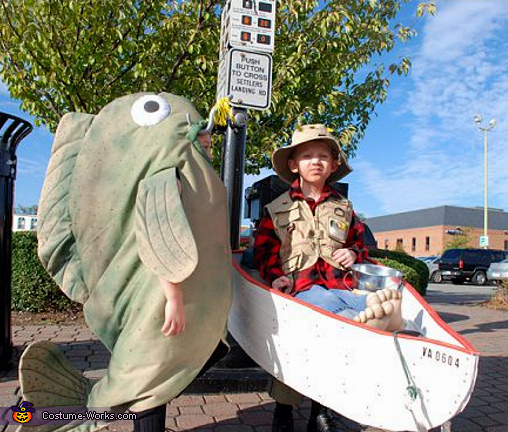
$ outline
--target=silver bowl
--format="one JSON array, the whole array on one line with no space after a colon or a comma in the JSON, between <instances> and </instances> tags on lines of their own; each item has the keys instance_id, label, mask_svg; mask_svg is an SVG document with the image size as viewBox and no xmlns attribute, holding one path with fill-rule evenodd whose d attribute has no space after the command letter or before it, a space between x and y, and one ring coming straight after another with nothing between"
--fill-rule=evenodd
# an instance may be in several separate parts
<instances>
[{"instance_id":1,"label":"silver bowl","mask_svg":"<svg viewBox=\"0 0 508 432\"><path fill-rule=\"evenodd\" d=\"M363 264L353 264L350 271L353 279L353 288L372 292L386 288L393 289L401 289L402 283L402 272L389 267L380 266L380 265L361 263Z\"/></svg>"}]
</instances>

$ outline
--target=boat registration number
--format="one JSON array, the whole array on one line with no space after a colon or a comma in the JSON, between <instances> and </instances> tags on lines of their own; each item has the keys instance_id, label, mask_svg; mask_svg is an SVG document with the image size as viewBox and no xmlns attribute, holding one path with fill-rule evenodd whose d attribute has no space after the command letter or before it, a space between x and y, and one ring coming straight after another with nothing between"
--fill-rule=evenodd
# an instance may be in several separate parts
<instances>
[{"instance_id":1,"label":"boat registration number","mask_svg":"<svg viewBox=\"0 0 508 432\"><path fill-rule=\"evenodd\" d=\"M460 364L459 360L460 359L441 351L427 347L423 347L422 357L425 358L431 359L441 364L459 368Z\"/></svg>"}]
</instances>

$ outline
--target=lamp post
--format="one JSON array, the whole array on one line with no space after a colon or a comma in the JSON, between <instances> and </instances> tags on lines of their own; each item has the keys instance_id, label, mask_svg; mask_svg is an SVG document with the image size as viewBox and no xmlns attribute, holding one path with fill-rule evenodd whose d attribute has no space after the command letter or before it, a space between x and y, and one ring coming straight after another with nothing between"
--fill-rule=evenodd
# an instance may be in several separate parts
<instances>
[{"instance_id":1,"label":"lamp post","mask_svg":"<svg viewBox=\"0 0 508 432\"><path fill-rule=\"evenodd\" d=\"M491 119L487 127L482 126L482 117L479 115L475 115L473 119L477 126L479 130L484 133L484 225L483 242L483 246L486 250L488 246L488 181L488 177L487 150L488 148L487 143L487 136L488 132L494 128L496 124L496 119Z\"/></svg>"}]
</instances>

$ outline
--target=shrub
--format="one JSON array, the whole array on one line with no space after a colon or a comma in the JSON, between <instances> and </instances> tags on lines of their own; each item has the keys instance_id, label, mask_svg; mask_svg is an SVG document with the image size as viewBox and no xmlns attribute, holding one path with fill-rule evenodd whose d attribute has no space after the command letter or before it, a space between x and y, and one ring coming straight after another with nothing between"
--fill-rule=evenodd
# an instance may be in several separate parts
<instances>
[{"instance_id":1,"label":"shrub","mask_svg":"<svg viewBox=\"0 0 508 432\"><path fill-rule=\"evenodd\" d=\"M36 312L70 310L78 310L81 306L67 298L45 270L39 260L37 254L37 238L35 232L31 231L13 233L12 242L12 309L18 311Z\"/></svg>"},{"instance_id":2,"label":"shrub","mask_svg":"<svg viewBox=\"0 0 508 432\"><path fill-rule=\"evenodd\" d=\"M406 281L411 285L419 292L421 293L419 285L420 283L420 278L417 272L412 268L404 264L394 260L387 258L380 258L376 260L381 264L394 269L401 271L404 279Z\"/></svg>"},{"instance_id":3,"label":"shrub","mask_svg":"<svg viewBox=\"0 0 508 432\"><path fill-rule=\"evenodd\" d=\"M498 285L495 290L489 302L489 306L498 309L504 310L508 310L508 281L506 280Z\"/></svg>"},{"instance_id":4,"label":"shrub","mask_svg":"<svg viewBox=\"0 0 508 432\"><path fill-rule=\"evenodd\" d=\"M416 274L414 281L411 281L406 278L407 282L411 284L423 297L426 293L429 277L429 271L427 265L423 262L405 253L394 251L376 249L374 250L369 250L369 256L375 260L381 263L381 259L387 259L404 265L412 269ZM383 264L397 269L398 270L402 270L384 262Z\"/></svg>"}]
</instances>

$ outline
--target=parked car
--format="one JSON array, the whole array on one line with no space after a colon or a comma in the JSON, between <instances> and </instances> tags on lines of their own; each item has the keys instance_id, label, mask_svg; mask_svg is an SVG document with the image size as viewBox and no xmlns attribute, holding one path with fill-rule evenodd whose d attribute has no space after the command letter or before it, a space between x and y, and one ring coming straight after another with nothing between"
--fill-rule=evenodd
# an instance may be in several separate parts
<instances>
[{"instance_id":1,"label":"parked car","mask_svg":"<svg viewBox=\"0 0 508 432\"><path fill-rule=\"evenodd\" d=\"M465 281L468 280L477 285L485 285L488 281L486 273L491 263L496 262L500 262L506 258L506 252L500 250L478 249L448 249L443 254L438 265L443 280L450 280L456 284L461 284Z\"/></svg>"},{"instance_id":2,"label":"parked car","mask_svg":"<svg viewBox=\"0 0 508 432\"><path fill-rule=\"evenodd\" d=\"M415 258L426 263L432 262L436 260L436 259L440 257L441 256L433 255L430 256L419 256Z\"/></svg>"},{"instance_id":3,"label":"parked car","mask_svg":"<svg viewBox=\"0 0 508 432\"><path fill-rule=\"evenodd\" d=\"M486 274L489 281L500 282L504 280L508 280L508 259L495 263L492 263L489 267Z\"/></svg>"},{"instance_id":4,"label":"parked car","mask_svg":"<svg viewBox=\"0 0 508 432\"><path fill-rule=\"evenodd\" d=\"M427 263L426 264L429 270L429 280L434 283L441 283L442 281L442 276L440 271L439 270L439 264L441 257L442 256L435 256L423 262Z\"/></svg>"}]
</instances>

